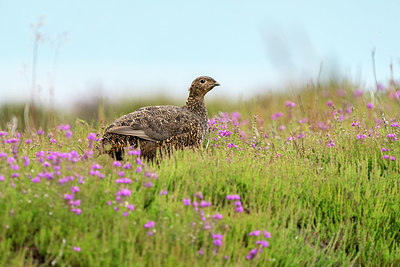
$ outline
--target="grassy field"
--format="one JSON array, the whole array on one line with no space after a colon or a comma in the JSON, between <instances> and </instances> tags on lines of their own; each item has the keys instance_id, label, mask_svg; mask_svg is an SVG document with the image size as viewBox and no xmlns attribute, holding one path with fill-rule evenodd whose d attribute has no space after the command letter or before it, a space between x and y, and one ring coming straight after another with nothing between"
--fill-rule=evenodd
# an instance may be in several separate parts
<instances>
[{"instance_id":1,"label":"grassy field","mask_svg":"<svg viewBox=\"0 0 400 267\"><path fill-rule=\"evenodd\" d=\"M294 92L269 94L226 106L223 101L209 103L210 121L210 136L202 149L178 151L158 164L152 164L141 161L137 150L127 149L125 162L117 162L94 149L102 132L101 126L130 110L93 111L94 119L54 119L56 127L37 127L31 132L10 128L0 128L0 266L189 266L275 266L400 265L400 194L399 99L394 84L371 95L348 82L321 86L309 85Z\"/></svg>"}]
</instances>

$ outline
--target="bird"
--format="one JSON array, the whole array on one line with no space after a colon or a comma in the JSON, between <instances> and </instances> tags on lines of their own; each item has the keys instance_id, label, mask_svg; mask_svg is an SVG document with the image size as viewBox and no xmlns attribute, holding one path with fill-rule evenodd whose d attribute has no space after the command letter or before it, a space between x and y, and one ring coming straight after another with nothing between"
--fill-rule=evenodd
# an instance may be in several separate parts
<instances>
[{"instance_id":1,"label":"bird","mask_svg":"<svg viewBox=\"0 0 400 267\"><path fill-rule=\"evenodd\" d=\"M128 147L140 148L141 156L149 161L153 161L157 157L157 153L161 153L165 151L169 152L173 149L182 149L190 147L199 147L203 142L206 137L208 130L208 115L204 100L204 96L215 87L220 85L216 80L208 76L200 76L194 80L189 88L189 94L187 99L185 105L181 107L170 105L151 106L143 107L119 118L110 124L105 130L100 143L102 151L119 161L123 160L124 150Z\"/></svg>"}]
</instances>

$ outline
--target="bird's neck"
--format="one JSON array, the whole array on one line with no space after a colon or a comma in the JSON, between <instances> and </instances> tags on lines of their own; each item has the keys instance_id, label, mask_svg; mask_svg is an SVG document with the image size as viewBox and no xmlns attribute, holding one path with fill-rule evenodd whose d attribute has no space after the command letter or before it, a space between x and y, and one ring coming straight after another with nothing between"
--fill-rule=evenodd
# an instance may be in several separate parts
<instances>
[{"instance_id":1,"label":"bird's neck","mask_svg":"<svg viewBox=\"0 0 400 267\"><path fill-rule=\"evenodd\" d=\"M189 95L189 96L186 102L185 107L194 113L198 115L206 120L208 120L208 117L207 110L204 103L204 96L197 96Z\"/></svg>"}]
</instances>

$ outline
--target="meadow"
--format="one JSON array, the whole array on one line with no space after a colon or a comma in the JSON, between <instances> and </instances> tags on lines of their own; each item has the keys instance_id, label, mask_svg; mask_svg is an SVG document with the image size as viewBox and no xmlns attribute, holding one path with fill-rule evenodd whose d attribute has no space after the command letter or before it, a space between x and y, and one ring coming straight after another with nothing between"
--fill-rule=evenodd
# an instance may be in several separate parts
<instances>
[{"instance_id":1,"label":"meadow","mask_svg":"<svg viewBox=\"0 0 400 267\"><path fill-rule=\"evenodd\" d=\"M117 108L98 106L86 117L55 115L47 120L45 111L33 129L24 129L22 119L6 127L12 112L3 110L0 134L0 266L7 266L210 266L305 266L400 265L400 212L399 135L400 88L395 82L379 86L373 91L362 90L350 81L321 84L310 84L292 91L270 93L238 102L208 101L210 134L202 149L178 151L156 163L144 162L140 157L140 150L127 148L124 162L119 162L97 152L95 148L102 134L102 127L119 116L147 103L122 104Z\"/></svg>"}]
</instances>

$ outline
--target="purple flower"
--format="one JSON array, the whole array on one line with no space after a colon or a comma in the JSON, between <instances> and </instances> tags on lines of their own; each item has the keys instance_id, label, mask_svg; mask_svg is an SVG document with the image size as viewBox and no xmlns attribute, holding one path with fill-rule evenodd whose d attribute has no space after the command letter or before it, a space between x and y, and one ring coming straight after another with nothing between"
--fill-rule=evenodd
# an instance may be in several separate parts
<instances>
[{"instance_id":1,"label":"purple flower","mask_svg":"<svg viewBox=\"0 0 400 267\"><path fill-rule=\"evenodd\" d=\"M101 169L101 166L98 164L93 164L91 167L92 170L96 170L97 168L97 170Z\"/></svg>"},{"instance_id":2,"label":"purple flower","mask_svg":"<svg viewBox=\"0 0 400 267\"><path fill-rule=\"evenodd\" d=\"M131 191L128 189L124 189L120 190L118 193L117 191L117 196L131 196Z\"/></svg>"},{"instance_id":3,"label":"purple flower","mask_svg":"<svg viewBox=\"0 0 400 267\"><path fill-rule=\"evenodd\" d=\"M331 141L328 143L328 147L335 147L335 143L332 141Z\"/></svg>"},{"instance_id":4,"label":"purple flower","mask_svg":"<svg viewBox=\"0 0 400 267\"><path fill-rule=\"evenodd\" d=\"M123 169L130 169L132 166L132 164L128 163L126 163L123 167Z\"/></svg>"},{"instance_id":5,"label":"purple flower","mask_svg":"<svg viewBox=\"0 0 400 267\"><path fill-rule=\"evenodd\" d=\"M69 179L66 177L64 177L60 179L57 181L61 184L59 185L64 185L64 184L69 182Z\"/></svg>"},{"instance_id":6,"label":"purple flower","mask_svg":"<svg viewBox=\"0 0 400 267\"><path fill-rule=\"evenodd\" d=\"M242 206L242 204L240 200L238 201L237 201L233 204L238 207Z\"/></svg>"},{"instance_id":7,"label":"purple flower","mask_svg":"<svg viewBox=\"0 0 400 267\"><path fill-rule=\"evenodd\" d=\"M87 138L89 141L95 141L96 137L96 134L94 133L90 133Z\"/></svg>"},{"instance_id":8,"label":"purple flower","mask_svg":"<svg viewBox=\"0 0 400 267\"><path fill-rule=\"evenodd\" d=\"M243 211L243 207L241 206L239 207L237 207L236 210L238 213L242 213Z\"/></svg>"},{"instance_id":9,"label":"purple flower","mask_svg":"<svg viewBox=\"0 0 400 267\"><path fill-rule=\"evenodd\" d=\"M162 192L161 190L159 194L162 195L168 195L168 191L166 190L162 190Z\"/></svg>"},{"instance_id":10,"label":"purple flower","mask_svg":"<svg viewBox=\"0 0 400 267\"><path fill-rule=\"evenodd\" d=\"M246 260L250 260L254 258L257 254L258 252L257 248L253 249L248 253L248 255L246 256Z\"/></svg>"},{"instance_id":11,"label":"purple flower","mask_svg":"<svg viewBox=\"0 0 400 267\"><path fill-rule=\"evenodd\" d=\"M199 255L203 255L205 253L201 250L198 250Z\"/></svg>"},{"instance_id":12,"label":"purple flower","mask_svg":"<svg viewBox=\"0 0 400 267\"><path fill-rule=\"evenodd\" d=\"M260 231L258 230L256 230L251 232L250 231L249 236L259 236L260 235Z\"/></svg>"},{"instance_id":13,"label":"purple flower","mask_svg":"<svg viewBox=\"0 0 400 267\"><path fill-rule=\"evenodd\" d=\"M336 92L338 96L343 97L345 96L346 92L344 89L338 89Z\"/></svg>"},{"instance_id":14,"label":"purple flower","mask_svg":"<svg viewBox=\"0 0 400 267\"><path fill-rule=\"evenodd\" d=\"M56 128L59 130L61 130L66 131L70 129L70 125L66 124L67 125L61 124Z\"/></svg>"},{"instance_id":15,"label":"purple flower","mask_svg":"<svg viewBox=\"0 0 400 267\"><path fill-rule=\"evenodd\" d=\"M222 245L222 241L219 239L214 239L213 243L215 244L213 245L220 246Z\"/></svg>"},{"instance_id":16,"label":"purple flower","mask_svg":"<svg viewBox=\"0 0 400 267\"><path fill-rule=\"evenodd\" d=\"M64 199L67 200L73 200L73 197L75 196L66 193L64 196Z\"/></svg>"},{"instance_id":17,"label":"purple flower","mask_svg":"<svg viewBox=\"0 0 400 267\"><path fill-rule=\"evenodd\" d=\"M142 159L138 158L137 157L136 162L139 166L140 165L142 164L141 160Z\"/></svg>"},{"instance_id":18,"label":"purple flower","mask_svg":"<svg viewBox=\"0 0 400 267\"><path fill-rule=\"evenodd\" d=\"M370 109L374 108L374 107L373 103L367 103L367 108Z\"/></svg>"},{"instance_id":19,"label":"purple flower","mask_svg":"<svg viewBox=\"0 0 400 267\"><path fill-rule=\"evenodd\" d=\"M279 113L276 113L272 115L271 116L271 120L275 120L283 116L283 113L281 112L277 112Z\"/></svg>"},{"instance_id":20,"label":"purple flower","mask_svg":"<svg viewBox=\"0 0 400 267\"><path fill-rule=\"evenodd\" d=\"M309 121L308 118L303 118L305 119L300 119L299 122L301 124L307 123Z\"/></svg>"},{"instance_id":21,"label":"purple flower","mask_svg":"<svg viewBox=\"0 0 400 267\"><path fill-rule=\"evenodd\" d=\"M326 102L327 107L328 106L329 107L333 106L333 102L329 100Z\"/></svg>"},{"instance_id":22,"label":"purple flower","mask_svg":"<svg viewBox=\"0 0 400 267\"><path fill-rule=\"evenodd\" d=\"M378 91L382 91L385 90L385 86L383 84L379 83L377 83L376 86Z\"/></svg>"},{"instance_id":23,"label":"purple flower","mask_svg":"<svg viewBox=\"0 0 400 267\"><path fill-rule=\"evenodd\" d=\"M80 190L78 186L72 186L71 188L71 192L74 193L81 191Z\"/></svg>"},{"instance_id":24,"label":"purple flower","mask_svg":"<svg viewBox=\"0 0 400 267\"><path fill-rule=\"evenodd\" d=\"M286 107L291 108L295 106L296 104L295 103L290 101L286 101Z\"/></svg>"},{"instance_id":25,"label":"purple flower","mask_svg":"<svg viewBox=\"0 0 400 267\"><path fill-rule=\"evenodd\" d=\"M211 235L213 239L222 240L223 238L224 237L220 234L211 234Z\"/></svg>"},{"instance_id":26,"label":"purple flower","mask_svg":"<svg viewBox=\"0 0 400 267\"><path fill-rule=\"evenodd\" d=\"M232 148L232 147L238 149L238 146L233 143L229 143L228 142L227 147Z\"/></svg>"},{"instance_id":27,"label":"purple flower","mask_svg":"<svg viewBox=\"0 0 400 267\"><path fill-rule=\"evenodd\" d=\"M30 161L28 157L27 156L23 156L21 157L24 161L24 165L25 167L29 165L30 163Z\"/></svg>"},{"instance_id":28,"label":"purple flower","mask_svg":"<svg viewBox=\"0 0 400 267\"><path fill-rule=\"evenodd\" d=\"M229 200L240 200L241 199L239 195L227 195L226 199Z\"/></svg>"},{"instance_id":29,"label":"purple flower","mask_svg":"<svg viewBox=\"0 0 400 267\"><path fill-rule=\"evenodd\" d=\"M145 182L144 185L145 187L149 188L153 186L152 182Z\"/></svg>"},{"instance_id":30,"label":"purple flower","mask_svg":"<svg viewBox=\"0 0 400 267\"><path fill-rule=\"evenodd\" d=\"M203 200L201 200L200 205L200 207L210 207L211 205L211 203Z\"/></svg>"},{"instance_id":31,"label":"purple flower","mask_svg":"<svg viewBox=\"0 0 400 267\"><path fill-rule=\"evenodd\" d=\"M10 144L15 144L19 142L19 139L15 138L12 138L5 140L5 143Z\"/></svg>"},{"instance_id":32,"label":"purple flower","mask_svg":"<svg viewBox=\"0 0 400 267\"><path fill-rule=\"evenodd\" d=\"M72 135L73 134L72 131L66 131L65 134L66 138L69 139L70 139L70 138Z\"/></svg>"},{"instance_id":33,"label":"purple flower","mask_svg":"<svg viewBox=\"0 0 400 267\"><path fill-rule=\"evenodd\" d=\"M28 139L24 142L27 144L31 144L32 142L32 140L30 139Z\"/></svg>"},{"instance_id":34,"label":"purple flower","mask_svg":"<svg viewBox=\"0 0 400 267\"><path fill-rule=\"evenodd\" d=\"M100 175L100 172L97 170L90 170L89 174L92 175L96 176Z\"/></svg>"},{"instance_id":35,"label":"purple flower","mask_svg":"<svg viewBox=\"0 0 400 267\"><path fill-rule=\"evenodd\" d=\"M137 173L141 173L142 170L141 166L139 166L136 171Z\"/></svg>"},{"instance_id":36,"label":"purple flower","mask_svg":"<svg viewBox=\"0 0 400 267\"><path fill-rule=\"evenodd\" d=\"M135 210L134 209L134 205L132 204L130 204L126 207L131 211Z\"/></svg>"},{"instance_id":37,"label":"purple flower","mask_svg":"<svg viewBox=\"0 0 400 267\"><path fill-rule=\"evenodd\" d=\"M39 177L36 177L32 179L32 182L37 183L39 183L41 181Z\"/></svg>"},{"instance_id":38,"label":"purple flower","mask_svg":"<svg viewBox=\"0 0 400 267\"><path fill-rule=\"evenodd\" d=\"M269 232L265 230L263 230L264 237L269 238L271 238L271 236L270 232Z\"/></svg>"},{"instance_id":39,"label":"purple flower","mask_svg":"<svg viewBox=\"0 0 400 267\"><path fill-rule=\"evenodd\" d=\"M359 89L357 91L356 89L353 93L354 96L357 97L362 97L363 95L363 91Z\"/></svg>"},{"instance_id":40,"label":"purple flower","mask_svg":"<svg viewBox=\"0 0 400 267\"><path fill-rule=\"evenodd\" d=\"M0 174L0 181L4 181L5 180L3 175Z\"/></svg>"},{"instance_id":41,"label":"purple flower","mask_svg":"<svg viewBox=\"0 0 400 267\"><path fill-rule=\"evenodd\" d=\"M11 164L10 167L12 170L18 170L19 168L19 166L17 164L13 165L15 164Z\"/></svg>"},{"instance_id":42,"label":"purple flower","mask_svg":"<svg viewBox=\"0 0 400 267\"><path fill-rule=\"evenodd\" d=\"M196 194L195 192L193 196L198 198L199 199L203 199L203 195L202 192L196 192Z\"/></svg>"},{"instance_id":43,"label":"purple flower","mask_svg":"<svg viewBox=\"0 0 400 267\"><path fill-rule=\"evenodd\" d=\"M240 119L241 116L240 113L236 112L232 112L231 115L232 120L236 120L236 121Z\"/></svg>"},{"instance_id":44,"label":"purple flower","mask_svg":"<svg viewBox=\"0 0 400 267\"><path fill-rule=\"evenodd\" d=\"M222 137L227 137L233 134L231 131L225 130L218 130L218 135Z\"/></svg>"},{"instance_id":45,"label":"purple flower","mask_svg":"<svg viewBox=\"0 0 400 267\"><path fill-rule=\"evenodd\" d=\"M211 225L209 223L205 222L203 226L202 230L210 230L211 229Z\"/></svg>"},{"instance_id":46,"label":"purple flower","mask_svg":"<svg viewBox=\"0 0 400 267\"><path fill-rule=\"evenodd\" d=\"M281 125L278 127L278 131L283 131L287 128L286 127L285 125Z\"/></svg>"},{"instance_id":47,"label":"purple flower","mask_svg":"<svg viewBox=\"0 0 400 267\"><path fill-rule=\"evenodd\" d=\"M51 138L50 141L52 143L57 143L57 141L53 138Z\"/></svg>"},{"instance_id":48,"label":"purple flower","mask_svg":"<svg viewBox=\"0 0 400 267\"><path fill-rule=\"evenodd\" d=\"M69 204L72 206L80 206L81 202L81 200L79 199L75 201L71 200L70 200Z\"/></svg>"},{"instance_id":49,"label":"purple flower","mask_svg":"<svg viewBox=\"0 0 400 267\"><path fill-rule=\"evenodd\" d=\"M130 150L128 153L129 155L140 156L140 150Z\"/></svg>"},{"instance_id":50,"label":"purple flower","mask_svg":"<svg viewBox=\"0 0 400 267\"><path fill-rule=\"evenodd\" d=\"M124 184L128 184L132 183L132 180L127 178L122 178L120 179L116 179L115 182L118 183Z\"/></svg>"},{"instance_id":51,"label":"purple flower","mask_svg":"<svg viewBox=\"0 0 400 267\"><path fill-rule=\"evenodd\" d=\"M185 206L187 206L191 205L191 200L188 198L182 200Z\"/></svg>"},{"instance_id":52,"label":"purple flower","mask_svg":"<svg viewBox=\"0 0 400 267\"><path fill-rule=\"evenodd\" d=\"M79 247L73 247L73 250L77 252L81 252L81 248Z\"/></svg>"},{"instance_id":53,"label":"purple flower","mask_svg":"<svg viewBox=\"0 0 400 267\"><path fill-rule=\"evenodd\" d=\"M125 211L125 213L124 211L122 215L125 217L129 215L129 212Z\"/></svg>"},{"instance_id":54,"label":"purple flower","mask_svg":"<svg viewBox=\"0 0 400 267\"><path fill-rule=\"evenodd\" d=\"M264 247L268 247L269 245L267 241L259 240L261 241L256 241L256 244L262 245Z\"/></svg>"},{"instance_id":55,"label":"purple flower","mask_svg":"<svg viewBox=\"0 0 400 267\"><path fill-rule=\"evenodd\" d=\"M155 223L152 221L149 221L144 224L144 228L148 228L146 229L151 228L155 226Z\"/></svg>"},{"instance_id":56,"label":"purple flower","mask_svg":"<svg viewBox=\"0 0 400 267\"><path fill-rule=\"evenodd\" d=\"M356 137L358 140L362 140L366 138L367 138L367 134L366 136L365 134L359 135L360 134L356 135Z\"/></svg>"},{"instance_id":57,"label":"purple flower","mask_svg":"<svg viewBox=\"0 0 400 267\"><path fill-rule=\"evenodd\" d=\"M211 216L213 217L211 218L216 219L221 219L224 217L220 214L216 214Z\"/></svg>"},{"instance_id":58,"label":"purple flower","mask_svg":"<svg viewBox=\"0 0 400 267\"><path fill-rule=\"evenodd\" d=\"M397 139L397 135L394 133L392 134L388 134L387 137L388 138L394 141L395 141L399 140Z\"/></svg>"},{"instance_id":59,"label":"purple flower","mask_svg":"<svg viewBox=\"0 0 400 267\"><path fill-rule=\"evenodd\" d=\"M116 167L120 167L122 165L120 161L115 161L115 163L114 161L112 165Z\"/></svg>"}]
</instances>

